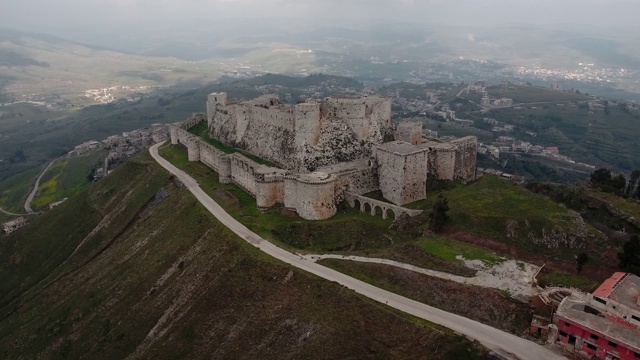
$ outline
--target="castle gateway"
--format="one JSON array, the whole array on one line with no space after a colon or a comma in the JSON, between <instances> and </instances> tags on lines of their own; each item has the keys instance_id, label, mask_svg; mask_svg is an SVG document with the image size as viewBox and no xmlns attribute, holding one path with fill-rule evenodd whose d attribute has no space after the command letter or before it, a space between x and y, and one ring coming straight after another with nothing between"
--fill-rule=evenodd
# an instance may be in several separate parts
<instances>
[{"instance_id":1,"label":"castle gateway","mask_svg":"<svg viewBox=\"0 0 640 360\"><path fill-rule=\"evenodd\" d=\"M197 114L182 124L171 126L171 144L181 143L187 147L190 161L201 161L219 173L221 183L234 183L256 197L257 207L266 208L281 205L295 211L304 219L313 220L327 219L335 214L339 202L380 189L386 199L395 205L394 215L398 216L403 212L399 206L426 198L427 175L440 179L469 181L475 179L477 144L476 137L467 137L444 143L429 141L421 137L421 123L402 123L395 132L391 117L391 100L379 97L349 98L330 98L320 101L309 101L293 105L282 104L275 95L266 95L253 100L236 102L228 101L226 93L213 93L208 96L207 114ZM186 130L190 127L205 120L211 137L225 144L255 155L276 165L272 166L261 165L239 153L227 154ZM405 213L412 215L416 213L406 209Z\"/></svg>"}]
</instances>

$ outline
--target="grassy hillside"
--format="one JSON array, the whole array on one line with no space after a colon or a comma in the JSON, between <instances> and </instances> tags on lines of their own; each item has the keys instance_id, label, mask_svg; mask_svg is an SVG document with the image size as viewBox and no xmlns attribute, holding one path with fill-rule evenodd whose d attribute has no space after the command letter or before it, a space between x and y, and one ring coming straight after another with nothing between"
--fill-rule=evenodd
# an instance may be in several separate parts
<instances>
[{"instance_id":1,"label":"grassy hillside","mask_svg":"<svg viewBox=\"0 0 640 360\"><path fill-rule=\"evenodd\" d=\"M469 185L453 184L443 190L433 189L427 199L408 205L412 207L430 210L438 192L444 193L449 203L450 227L458 229L507 244L534 254L545 255L572 261L574 255L586 249L597 254L601 247L607 247L602 241L602 235L582 220L579 215L543 196L534 193L521 186L515 185L508 181L492 176L486 176Z\"/></svg>"},{"instance_id":2,"label":"grassy hillside","mask_svg":"<svg viewBox=\"0 0 640 360\"><path fill-rule=\"evenodd\" d=\"M34 183L36 178L42 169L38 168L33 168L33 169L20 173L0 182L0 207L7 211L18 213L22 213L24 210L24 202Z\"/></svg>"},{"instance_id":3,"label":"grassy hillside","mask_svg":"<svg viewBox=\"0 0 640 360\"><path fill-rule=\"evenodd\" d=\"M68 158L63 158L55 161L49 169L43 176L40 182L40 186L32 203L33 209L39 209L44 207L51 203L70 197L88 187L91 183L88 179L88 174L94 169L102 165L107 152L103 150L100 150L90 153Z\"/></svg>"},{"instance_id":4,"label":"grassy hillside","mask_svg":"<svg viewBox=\"0 0 640 360\"><path fill-rule=\"evenodd\" d=\"M146 86L172 85L178 82L193 79L213 81L221 74L219 65L212 62L202 62L195 66L187 61L169 57L155 57L126 54L52 37L4 29L0 29L0 75L13 79L5 90L19 94L38 94L48 96L74 97L88 89L108 87L115 85Z\"/></svg>"},{"instance_id":5,"label":"grassy hillside","mask_svg":"<svg viewBox=\"0 0 640 360\"><path fill-rule=\"evenodd\" d=\"M549 102L566 101L578 101L587 100L591 99L587 96L570 92L554 90L547 88L535 86L528 86L510 84L506 85L489 86L486 89L489 95L496 97L508 97L513 99L515 103Z\"/></svg>"},{"instance_id":6,"label":"grassy hillside","mask_svg":"<svg viewBox=\"0 0 640 360\"><path fill-rule=\"evenodd\" d=\"M596 165L603 165L614 166L624 170L640 168L640 160L637 155L640 151L638 139L640 135L640 115L636 112L627 109L622 105L609 105L606 110L590 111L586 104L569 107L558 107L554 104L547 104L519 110L515 109L497 109L490 112L490 116L506 123L515 125L519 128L515 135L521 139L545 146L557 146L562 154L568 155L578 161ZM538 133L536 137L525 134L526 130Z\"/></svg>"},{"instance_id":7,"label":"grassy hillside","mask_svg":"<svg viewBox=\"0 0 640 360\"><path fill-rule=\"evenodd\" d=\"M393 221L362 214L356 209L343 208L332 218L321 221L309 221L297 217L293 218L279 208L263 211L257 209L255 200L252 196L233 184L219 184L217 173L202 163L188 161L186 149L179 146L168 146L160 149L160 154L179 168L187 172L196 179L205 192L227 209L229 213L254 231L265 237L297 250L319 251L356 250L384 247L390 244L388 228Z\"/></svg>"},{"instance_id":8,"label":"grassy hillside","mask_svg":"<svg viewBox=\"0 0 640 360\"><path fill-rule=\"evenodd\" d=\"M417 323L381 305L370 302L339 286L290 268L266 256L236 237L219 223L182 188L145 155L127 163L108 177L41 217L19 232L0 241L0 353L2 359L36 358L46 359L75 358L109 359L126 357L170 359L183 358L258 358L263 359L314 358L389 358L480 359L482 351L465 339L425 322Z\"/></svg>"},{"instance_id":9,"label":"grassy hillside","mask_svg":"<svg viewBox=\"0 0 640 360\"><path fill-rule=\"evenodd\" d=\"M396 223L381 219L380 215L374 217L343 206L334 217L323 221L306 221L279 208L262 211L256 209L255 200L248 194L234 185L221 185L215 172L199 162L188 162L186 150L179 146L167 146L160 150L161 155L194 177L205 190L237 219L265 237L295 251L307 251L313 253L334 253L390 259L418 266L464 276L473 276L475 272L463 266L455 256L462 255L468 259L476 259L491 263L503 261L496 254L540 264L546 263L548 271L540 276L543 283L578 287L590 290L594 283L607 277L615 268L609 267L611 251L615 252L615 244L606 241L602 233L583 221L579 215L543 196L499 178L487 177L469 185L446 184L430 187L428 198L407 206L426 210L423 215ZM451 222L442 236L429 235L427 229L428 213L439 192L443 192L449 200ZM575 275L575 256L586 251L591 259L582 274Z\"/></svg>"}]
</instances>

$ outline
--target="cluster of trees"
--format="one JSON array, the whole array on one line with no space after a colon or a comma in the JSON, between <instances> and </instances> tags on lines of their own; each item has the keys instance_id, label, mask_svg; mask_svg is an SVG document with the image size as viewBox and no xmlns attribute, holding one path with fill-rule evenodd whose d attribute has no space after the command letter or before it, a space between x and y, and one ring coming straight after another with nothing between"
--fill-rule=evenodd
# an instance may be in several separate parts
<instances>
[{"instance_id":1,"label":"cluster of trees","mask_svg":"<svg viewBox=\"0 0 640 360\"><path fill-rule=\"evenodd\" d=\"M636 170L632 171L628 179L621 173L613 177L610 170L605 168L600 168L591 173L590 178L590 182L592 186L605 192L612 193L625 197L640 198L640 170Z\"/></svg>"},{"instance_id":2,"label":"cluster of trees","mask_svg":"<svg viewBox=\"0 0 640 360\"><path fill-rule=\"evenodd\" d=\"M11 155L9 158L9 162L12 163L21 163L26 162L27 158L27 156L24 151L23 149L16 149Z\"/></svg>"},{"instance_id":3,"label":"cluster of trees","mask_svg":"<svg viewBox=\"0 0 640 360\"><path fill-rule=\"evenodd\" d=\"M618 254L619 266L627 271L635 274L640 276L640 236L634 234L624 245L622 249Z\"/></svg>"},{"instance_id":4,"label":"cluster of trees","mask_svg":"<svg viewBox=\"0 0 640 360\"><path fill-rule=\"evenodd\" d=\"M428 215L428 226L429 230L437 233L442 231L445 227L449 221L449 217L447 213L449 210L448 201L446 197L441 193L440 193L437 198L430 213Z\"/></svg>"}]
</instances>

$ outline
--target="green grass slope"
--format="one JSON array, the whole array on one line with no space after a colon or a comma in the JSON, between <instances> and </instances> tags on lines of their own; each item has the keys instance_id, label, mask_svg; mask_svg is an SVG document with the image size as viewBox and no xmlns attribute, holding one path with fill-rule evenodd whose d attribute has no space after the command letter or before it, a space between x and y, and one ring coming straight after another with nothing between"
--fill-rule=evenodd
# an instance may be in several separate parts
<instances>
[{"instance_id":1,"label":"green grass slope","mask_svg":"<svg viewBox=\"0 0 640 360\"><path fill-rule=\"evenodd\" d=\"M102 165L107 152L103 150L93 152L74 157L60 159L54 162L47 172L43 176L41 180L39 189L34 198L31 206L35 209L41 209L49 204L72 196L88 187L91 183L88 179L88 175L92 170Z\"/></svg>"},{"instance_id":2,"label":"green grass slope","mask_svg":"<svg viewBox=\"0 0 640 360\"><path fill-rule=\"evenodd\" d=\"M609 105L606 111L602 110L590 111L585 103L577 106L560 108L553 104L546 104L520 110L514 109L498 109L490 111L490 116L506 123L515 125L519 128L515 134L517 138L545 146L557 146L562 154L568 155L575 160L599 166L603 165L628 170L640 167L640 162L637 155L640 150L638 139L640 135L640 115L636 112L629 110L622 105ZM537 133L536 137L528 136L524 131L532 131Z\"/></svg>"},{"instance_id":3,"label":"green grass slope","mask_svg":"<svg viewBox=\"0 0 640 360\"><path fill-rule=\"evenodd\" d=\"M24 202L34 184L36 178L42 169L40 168L33 168L31 169L8 178L0 182L0 205L4 210L16 213L24 213Z\"/></svg>"},{"instance_id":4,"label":"green grass slope","mask_svg":"<svg viewBox=\"0 0 640 360\"><path fill-rule=\"evenodd\" d=\"M248 358L271 359L383 358L481 359L484 351L465 339L425 322L416 322L383 306L369 301L340 286L314 277L273 260L233 235L217 221L184 189L146 155L138 157L117 169L114 173L38 219L20 231L0 240L0 355L4 359L72 359L156 358L229 359Z\"/></svg>"},{"instance_id":5,"label":"green grass slope","mask_svg":"<svg viewBox=\"0 0 640 360\"><path fill-rule=\"evenodd\" d=\"M176 166L185 171L195 178L201 186L212 198L220 203L234 217L262 236L294 249L320 252L342 250L358 250L383 247L390 244L388 229L393 220L383 220L380 215L375 217L365 214L361 214L358 209L340 209L336 215L330 219L319 221L310 221L295 217L288 216L279 209L275 208L268 211L261 211L257 209L255 200L252 196L233 184L219 184L217 173L202 163L188 161L186 149L179 146L168 146L160 149L160 154Z\"/></svg>"},{"instance_id":6,"label":"green grass slope","mask_svg":"<svg viewBox=\"0 0 640 360\"><path fill-rule=\"evenodd\" d=\"M584 222L580 216L542 195L536 194L520 186L494 176L485 176L475 182L467 185L455 184L444 190L433 190L426 199L407 206L430 210L439 192L443 192L449 203L450 228L455 228L518 248L534 254L547 255L573 262L573 256L586 249L597 253L603 245L602 236L592 227Z\"/></svg>"}]
</instances>

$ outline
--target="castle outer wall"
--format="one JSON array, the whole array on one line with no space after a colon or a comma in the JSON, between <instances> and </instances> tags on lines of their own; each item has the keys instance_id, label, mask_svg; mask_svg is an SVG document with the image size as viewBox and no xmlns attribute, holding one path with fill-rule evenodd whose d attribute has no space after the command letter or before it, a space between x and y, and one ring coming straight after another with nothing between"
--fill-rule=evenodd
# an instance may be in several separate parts
<instances>
[{"instance_id":1,"label":"castle outer wall","mask_svg":"<svg viewBox=\"0 0 640 360\"><path fill-rule=\"evenodd\" d=\"M304 172L313 171L318 167L370 157L372 145L382 143L384 136L391 132L391 100L379 97L357 98L330 98L321 102L309 101L293 105L281 104L275 95L265 95L249 101L236 102L228 101L226 93L213 93L208 96L207 107L207 120L210 136L230 146L241 149L267 160L282 168Z\"/></svg>"},{"instance_id":2,"label":"castle outer wall","mask_svg":"<svg viewBox=\"0 0 640 360\"><path fill-rule=\"evenodd\" d=\"M310 101L293 106L280 104L277 97L267 95L247 102L229 102L225 93L213 93L208 96L207 114L197 114L179 125L171 126L171 144L181 144L187 148L189 161L200 161L218 173L221 184L234 184L255 197L258 208L265 209L280 206L294 210L303 218L309 220L320 220L332 217L337 211L337 204L346 200L347 194L352 199L380 189L385 199L398 206L427 198L427 177L432 176L437 179L470 181L475 179L476 166L477 138L467 137L444 143L424 140L421 135L421 123L399 123L395 141L382 143L385 132L391 128L390 100L375 97L356 99L330 99L320 102ZM277 163L289 164L287 169L262 165L239 153L226 154L203 139L188 132L188 128L205 120L213 137L230 145L252 149L252 153ZM297 166L305 164L314 171L298 171Z\"/></svg>"},{"instance_id":3,"label":"castle outer wall","mask_svg":"<svg viewBox=\"0 0 640 360\"><path fill-rule=\"evenodd\" d=\"M221 151L209 144L204 140L190 133L184 128L188 125L192 126L207 119L203 114L197 114L186 122L180 125L173 125L170 132L172 144L181 144L186 147L189 161L200 161L218 173L221 184L231 183L239 187L256 198L257 207L264 209L282 205L296 211L303 218L309 220L320 220L332 217L337 211L335 199L336 182L338 178L333 175L320 176L300 175L291 175L289 171L259 164L239 153L228 154Z\"/></svg>"}]
</instances>

